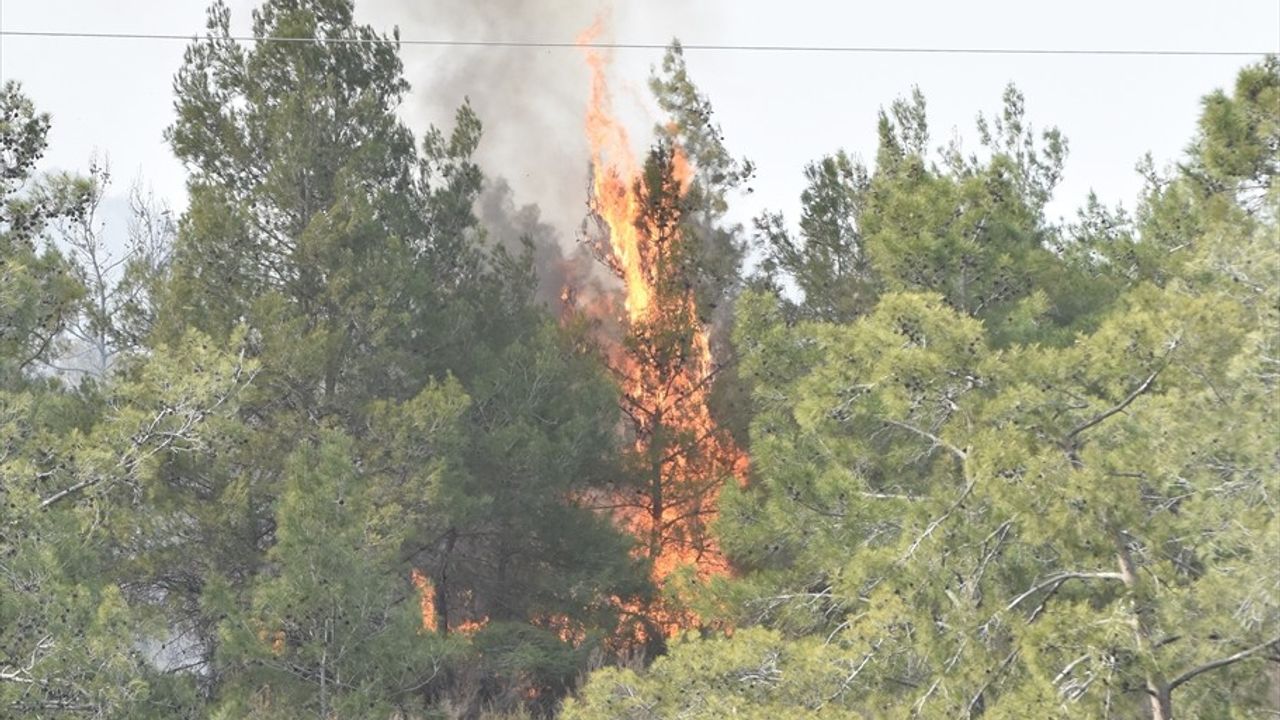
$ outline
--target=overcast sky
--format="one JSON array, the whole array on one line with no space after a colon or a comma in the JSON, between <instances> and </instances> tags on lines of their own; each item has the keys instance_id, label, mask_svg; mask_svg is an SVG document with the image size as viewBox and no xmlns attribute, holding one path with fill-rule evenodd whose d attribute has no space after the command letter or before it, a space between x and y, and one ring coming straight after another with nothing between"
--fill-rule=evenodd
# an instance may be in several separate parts
<instances>
[{"instance_id":1,"label":"overcast sky","mask_svg":"<svg viewBox=\"0 0 1280 720\"><path fill-rule=\"evenodd\" d=\"M958 132L972 148L976 113L998 111L1002 87L1012 81L1025 92L1029 119L1038 127L1057 125L1071 141L1066 175L1050 213L1070 216L1091 188L1106 202L1131 204L1140 184L1133 165L1148 150L1161 163L1175 159L1191 135L1202 94L1228 85L1247 58L1189 57L896 55L689 51L690 74L710 97L731 149L759 166L754 195L738 204L741 219L767 207L796 217L804 164L841 148L870 159L875 153L876 111L918 84L928 100L935 146ZM360 19L388 32L398 24L404 38L487 40L570 40L594 12L606 11L616 41L664 43L676 35L689 44L840 45L1105 49L1280 50L1280 2L1265 0L1102 2L872 2L724 0L566 1L514 4L488 0L356 0ZM521 202L539 202L562 227L581 212L586 150L580 131L587 75L577 50L448 50L406 46L402 52L414 93L401 112L416 131L448 119L450 110L469 93L487 126L483 159L510 175ZM180 209L185 203L184 170L172 157L161 135L172 118L171 79L182 58L183 42L3 37L0 46L0 76L21 81L40 108L54 115L46 168L83 169L94 151L110 155L119 196L138 175ZM0 0L0 29L197 34L203 30L205 0ZM618 101L642 140L647 129L645 79L658 51L618 50L614 67ZM237 33L247 33L251 0L231 0Z\"/></svg>"}]
</instances>

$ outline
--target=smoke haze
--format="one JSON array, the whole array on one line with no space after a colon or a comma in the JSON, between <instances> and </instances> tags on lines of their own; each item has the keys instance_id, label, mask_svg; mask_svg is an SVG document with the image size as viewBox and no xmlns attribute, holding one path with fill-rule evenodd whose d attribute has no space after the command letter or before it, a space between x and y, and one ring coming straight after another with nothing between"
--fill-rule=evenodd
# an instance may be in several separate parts
<instances>
[{"instance_id":1,"label":"smoke haze","mask_svg":"<svg viewBox=\"0 0 1280 720\"><path fill-rule=\"evenodd\" d=\"M552 227L568 250L586 213L589 152L582 130L590 78L582 52L572 48L412 47L402 51L407 77L414 87L403 114L418 132L431 123L448 129L455 109L468 98L484 124L484 135L477 157L492 184L501 175L511 188L505 201L487 203L488 209L537 204L539 221ZM398 25L402 38L571 42L598 17L605 21L601 40L665 42L675 37L692 38L707 21L697 3L663 0L615 4L596 0L560 0L537 2L506 0L366 0L360 10L367 22L384 31ZM619 115L631 126L637 143L647 143L653 119L646 86L616 85L615 101ZM661 60L657 51L619 51L613 59L617 77L647 77L647 68Z\"/></svg>"}]
</instances>

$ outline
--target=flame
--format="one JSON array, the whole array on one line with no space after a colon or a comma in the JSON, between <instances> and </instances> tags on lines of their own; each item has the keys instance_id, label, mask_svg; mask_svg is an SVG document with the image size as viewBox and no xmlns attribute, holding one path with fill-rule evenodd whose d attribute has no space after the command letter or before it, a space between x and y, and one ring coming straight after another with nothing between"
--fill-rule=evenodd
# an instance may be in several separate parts
<instances>
[{"instance_id":1,"label":"flame","mask_svg":"<svg viewBox=\"0 0 1280 720\"><path fill-rule=\"evenodd\" d=\"M545 613L535 615L532 619L532 623L555 634L563 642L578 648L587 638L586 628L579 622L566 615L558 613Z\"/></svg>"},{"instance_id":2,"label":"flame","mask_svg":"<svg viewBox=\"0 0 1280 720\"><path fill-rule=\"evenodd\" d=\"M470 619L462 622L453 628L454 631L464 635L470 635L484 628L488 623L489 618L486 616L482 616L476 619Z\"/></svg>"},{"instance_id":3,"label":"flame","mask_svg":"<svg viewBox=\"0 0 1280 720\"><path fill-rule=\"evenodd\" d=\"M419 601L421 616L421 628L423 632L436 632L438 628L435 608L434 587L424 573L415 568L411 572L411 580L419 595Z\"/></svg>"},{"instance_id":4,"label":"flame","mask_svg":"<svg viewBox=\"0 0 1280 720\"><path fill-rule=\"evenodd\" d=\"M661 588L679 567L692 565L700 579L729 571L726 562L708 531L722 483L729 478L745 479L746 457L714 422L706 402L716 370L706 329L700 322L692 282L673 275L681 271L672 255L681 241L678 224L655 219L652 205L666 203L667 217L679 217L678 203L693 182L694 167L682 148L675 144L656 160L663 176L660 188L645 187L626 129L612 113L612 98L606 78L608 59L594 48L583 47L591 74L590 99L585 118L585 133L590 145L592 168L592 209L608 228L609 238L602 259L622 281L626 343L615 343L604 351L623 389L623 404L634 434L634 453L648 484L633 497L604 497L596 506L610 509L617 521L641 541L640 553L652 561L654 580ZM650 607L641 613L668 635L699 622L690 612ZM600 19L578 37L579 45L587 46L602 32Z\"/></svg>"},{"instance_id":5,"label":"flame","mask_svg":"<svg viewBox=\"0 0 1280 720\"><path fill-rule=\"evenodd\" d=\"M644 275L645 261L642 254L641 240L635 224L641 209L638 198L632 187L632 181L639 175L626 128L611 114L612 98L606 79L607 58L592 48L585 48L587 62L591 71L591 94L586 116L585 128L591 149L591 160L595 173L592 190L597 210L610 229L610 243L625 287L625 305L631 320L644 317L649 311L652 299L652 288ZM602 20L598 19L577 38L578 44L585 45L595 40L602 30Z\"/></svg>"},{"instance_id":6,"label":"flame","mask_svg":"<svg viewBox=\"0 0 1280 720\"><path fill-rule=\"evenodd\" d=\"M410 574L410 578L419 595L419 603L421 615L421 633L433 633L439 630L439 621L435 604L435 588L428 577L415 567ZM448 629L466 635L473 634L487 625L489 620L488 616L483 616L466 620L456 624L451 623Z\"/></svg>"},{"instance_id":7,"label":"flame","mask_svg":"<svg viewBox=\"0 0 1280 720\"><path fill-rule=\"evenodd\" d=\"M260 628L257 634L260 641L269 646L273 655L280 656L285 651L285 634L283 630L279 630L269 631L264 628Z\"/></svg>"}]
</instances>

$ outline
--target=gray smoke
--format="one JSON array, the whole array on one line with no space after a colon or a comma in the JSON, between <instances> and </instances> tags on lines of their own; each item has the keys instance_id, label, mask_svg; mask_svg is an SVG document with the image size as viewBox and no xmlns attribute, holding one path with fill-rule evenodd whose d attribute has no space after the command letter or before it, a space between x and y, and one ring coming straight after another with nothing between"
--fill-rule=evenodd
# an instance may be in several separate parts
<instances>
[{"instance_id":1,"label":"gray smoke","mask_svg":"<svg viewBox=\"0 0 1280 720\"><path fill-rule=\"evenodd\" d=\"M408 78L414 87L409 112L443 128L451 125L453 111L468 98L485 126L478 158L489 177L505 176L523 202L537 202L546 218L563 232L584 214L586 148L581 132L588 77L581 53L575 49L540 49L493 47L451 47L443 49L406 49L403 53ZM371 7L390 6L403 37L460 40L541 40L572 41L580 30L593 21L599 3L583 0L536 2L481 0L371 0Z\"/></svg>"},{"instance_id":2,"label":"gray smoke","mask_svg":"<svg viewBox=\"0 0 1280 720\"><path fill-rule=\"evenodd\" d=\"M552 308L560 307L565 298L566 288L591 288L595 291L601 290L598 264L584 245L565 247L562 234L555 227L543 221L539 207L533 204L517 206L514 194L508 182L501 177L488 181L477 203L476 212L491 242L506 249L512 255L519 256L528 249L532 251L532 260L537 273L538 285L536 291L537 300Z\"/></svg>"},{"instance_id":3,"label":"gray smoke","mask_svg":"<svg viewBox=\"0 0 1280 720\"><path fill-rule=\"evenodd\" d=\"M585 282L593 263L577 244L587 211L589 149L582 130L589 91L589 75L583 53L576 48L442 47L405 46L402 51L407 79L414 86L403 115L417 131L431 124L449 129L455 109L468 99L484 124L484 135L477 155L490 182L477 210L492 239L516 250L523 235L533 240L542 296L558 296L564 282L576 277ZM571 42L599 17L605 26L600 40L664 43L674 37L693 38L705 21L689 0L648 0L615 8L606 0L363 0L357 4L363 21L385 30L397 25L403 39ZM631 126L637 142L644 145L654 119L639 108L647 100L646 69L661 60L660 53L652 51L619 51L615 57L614 107Z\"/></svg>"}]
</instances>

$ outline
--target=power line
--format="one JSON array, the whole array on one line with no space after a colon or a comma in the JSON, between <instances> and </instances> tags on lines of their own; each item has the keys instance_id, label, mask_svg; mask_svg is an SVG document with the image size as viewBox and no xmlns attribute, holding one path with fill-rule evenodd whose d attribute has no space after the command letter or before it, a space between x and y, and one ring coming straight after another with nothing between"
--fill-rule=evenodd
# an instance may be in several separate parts
<instances>
[{"instance_id":1,"label":"power line","mask_svg":"<svg viewBox=\"0 0 1280 720\"><path fill-rule=\"evenodd\" d=\"M60 39L88 39L203 42L218 40L249 42L345 44L397 44L402 46L542 49L664 50L669 46L663 43L619 42L591 42L480 40L333 38L263 36L234 36L202 37L174 34L142 33L0 30L0 36ZM722 44L690 43L681 45L687 51L729 52L883 54L992 55L1116 56L1207 57L1254 57L1278 51L1147 49L1118 49L947 47L822 45Z\"/></svg>"}]
</instances>

